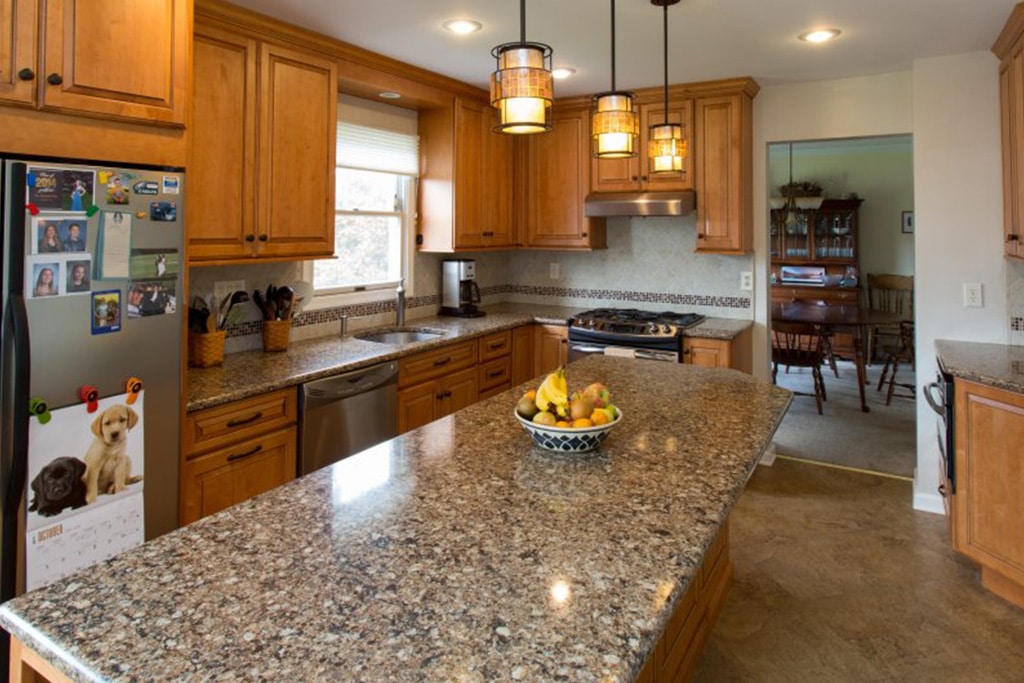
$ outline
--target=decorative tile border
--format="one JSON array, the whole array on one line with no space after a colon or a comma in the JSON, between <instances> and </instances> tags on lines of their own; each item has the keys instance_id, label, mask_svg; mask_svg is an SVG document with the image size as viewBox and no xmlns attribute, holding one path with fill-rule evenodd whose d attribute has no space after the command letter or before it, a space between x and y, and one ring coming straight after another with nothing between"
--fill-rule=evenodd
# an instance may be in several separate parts
<instances>
[{"instance_id":1,"label":"decorative tile border","mask_svg":"<svg viewBox=\"0 0 1024 683\"><path fill-rule=\"evenodd\" d=\"M1017 332L1024 331L1024 317L1010 317L1010 323L1011 331Z\"/></svg>"},{"instance_id":2,"label":"decorative tile border","mask_svg":"<svg viewBox=\"0 0 1024 683\"><path fill-rule=\"evenodd\" d=\"M482 297L504 294L513 294L581 299L608 300L643 303L654 303L678 306L700 306L726 308L747 309L751 307L751 298L668 293L541 286L511 285L506 284L480 288ZM353 318L395 312L395 301L391 299L339 307L320 309L303 313L292 319L293 327L339 322L343 313ZM261 334L261 321L252 321L229 326L226 334L230 338ZM407 308L440 307L441 295L435 294L407 299Z\"/></svg>"}]
</instances>

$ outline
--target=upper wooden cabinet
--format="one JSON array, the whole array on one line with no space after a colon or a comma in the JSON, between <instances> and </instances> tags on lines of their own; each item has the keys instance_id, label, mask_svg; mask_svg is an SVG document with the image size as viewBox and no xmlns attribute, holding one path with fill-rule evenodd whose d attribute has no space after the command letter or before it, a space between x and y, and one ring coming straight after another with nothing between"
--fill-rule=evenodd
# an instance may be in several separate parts
<instances>
[{"instance_id":1,"label":"upper wooden cabinet","mask_svg":"<svg viewBox=\"0 0 1024 683\"><path fill-rule=\"evenodd\" d=\"M729 94L697 97L695 103L695 138L697 209L697 252L714 253L748 253L752 248L752 99L757 90L752 88Z\"/></svg>"},{"instance_id":2,"label":"upper wooden cabinet","mask_svg":"<svg viewBox=\"0 0 1024 683\"><path fill-rule=\"evenodd\" d=\"M563 249L594 249L606 247L605 219L601 218L589 218L584 215L584 201L590 185L590 154L589 109L560 109L556 107L553 116L554 129L548 133L528 136L523 142L525 147L525 162L522 168L525 209L522 214L524 243L528 247Z\"/></svg>"},{"instance_id":3,"label":"upper wooden cabinet","mask_svg":"<svg viewBox=\"0 0 1024 683\"><path fill-rule=\"evenodd\" d=\"M605 192L655 191L677 191L693 189L693 159L692 152L686 156L682 173L651 175L648 165L647 147L650 126L664 123L664 101L642 103L639 107L640 119L640 136L637 157L621 159L591 159L591 191L596 193ZM669 100L669 123L682 123L684 135L688 142L688 149L693 150L693 100Z\"/></svg>"},{"instance_id":4,"label":"upper wooden cabinet","mask_svg":"<svg viewBox=\"0 0 1024 683\"><path fill-rule=\"evenodd\" d=\"M419 129L421 138L420 219L418 243L421 251L451 252L468 249L481 250L510 247L515 244L512 222L513 157L511 136L491 132L494 110L485 102L456 97L452 107L427 109L420 112Z\"/></svg>"},{"instance_id":5,"label":"upper wooden cabinet","mask_svg":"<svg viewBox=\"0 0 1024 683\"><path fill-rule=\"evenodd\" d=\"M1024 4L1018 4L1010 16L992 50L1001 61L999 73L1001 113L1004 219L1004 251L1007 256L1024 259L1024 247L1022 243L1024 228Z\"/></svg>"},{"instance_id":6,"label":"upper wooden cabinet","mask_svg":"<svg viewBox=\"0 0 1024 683\"><path fill-rule=\"evenodd\" d=\"M198 21L195 29L193 114L191 128L188 242L190 262L248 261L254 258L292 259L334 255L334 184L337 84L336 62L319 54L267 41L234 28L222 27L211 21Z\"/></svg>"},{"instance_id":7,"label":"upper wooden cabinet","mask_svg":"<svg viewBox=\"0 0 1024 683\"><path fill-rule=\"evenodd\" d=\"M186 0L44 0L0 0L0 100L68 113L173 126L184 126L186 114L190 13L191 3Z\"/></svg>"}]
</instances>

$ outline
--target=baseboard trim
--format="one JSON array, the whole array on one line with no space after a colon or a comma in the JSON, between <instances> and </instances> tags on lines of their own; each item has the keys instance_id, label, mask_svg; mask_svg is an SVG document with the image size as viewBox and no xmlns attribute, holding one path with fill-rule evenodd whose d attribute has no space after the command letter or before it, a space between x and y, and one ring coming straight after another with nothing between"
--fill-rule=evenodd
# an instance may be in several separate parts
<instances>
[{"instance_id":1,"label":"baseboard trim","mask_svg":"<svg viewBox=\"0 0 1024 683\"><path fill-rule=\"evenodd\" d=\"M913 509L917 511L927 512L945 516L945 509L942 496L936 493L924 493L915 491L913 498Z\"/></svg>"}]
</instances>

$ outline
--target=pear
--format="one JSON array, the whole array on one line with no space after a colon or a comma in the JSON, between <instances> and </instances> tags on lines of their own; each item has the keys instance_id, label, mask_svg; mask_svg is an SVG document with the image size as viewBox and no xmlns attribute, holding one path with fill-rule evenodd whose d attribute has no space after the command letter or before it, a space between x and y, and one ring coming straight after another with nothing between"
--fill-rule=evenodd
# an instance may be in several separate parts
<instances>
[{"instance_id":1,"label":"pear","mask_svg":"<svg viewBox=\"0 0 1024 683\"><path fill-rule=\"evenodd\" d=\"M520 399L516 406L516 412L525 419L531 420L539 411L534 400L525 396Z\"/></svg>"}]
</instances>

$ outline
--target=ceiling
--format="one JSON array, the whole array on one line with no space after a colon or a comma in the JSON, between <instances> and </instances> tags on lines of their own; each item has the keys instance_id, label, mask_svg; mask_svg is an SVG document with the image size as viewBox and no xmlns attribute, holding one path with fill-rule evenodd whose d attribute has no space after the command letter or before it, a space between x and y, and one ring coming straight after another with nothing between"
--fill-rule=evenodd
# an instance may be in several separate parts
<instances>
[{"instance_id":1,"label":"ceiling","mask_svg":"<svg viewBox=\"0 0 1024 683\"><path fill-rule=\"evenodd\" d=\"M909 70L913 59L988 50L1018 0L683 0L669 8L669 82L680 83L751 75L761 86ZM497 44L518 41L520 29L519 2L512 0L233 0L236 4L485 89L495 65L489 51ZM576 68L574 77L556 82L556 97L590 94L611 88L610 2L603 0L528 0L526 7L526 40L552 45L555 65ZM616 86L622 90L663 84L662 10L647 0L618 0L616 7ZM818 27L840 27L842 36L829 44L815 45L796 40L798 34ZM482 22L483 30L463 37L443 30L441 22L458 17Z\"/></svg>"}]
</instances>

